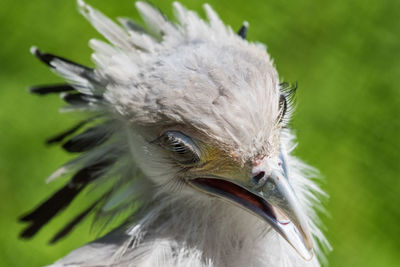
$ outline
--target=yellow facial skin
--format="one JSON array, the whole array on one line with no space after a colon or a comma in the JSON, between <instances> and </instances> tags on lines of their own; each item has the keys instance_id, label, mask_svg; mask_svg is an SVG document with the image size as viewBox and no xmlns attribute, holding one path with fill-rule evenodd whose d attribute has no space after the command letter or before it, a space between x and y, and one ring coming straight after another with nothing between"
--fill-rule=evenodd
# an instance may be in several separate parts
<instances>
[{"instance_id":1,"label":"yellow facial skin","mask_svg":"<svg viewBox=\"0 0 400 267\"><path fill-rule=\"evenodd\" d=\"M214 145L206 145L206 144L197 142L201 152L201 155L199 164L191 168L189 172L191 177L213 176L235 181L246 185L249 181L250 169L250 164L244 164L240 161L238 157Z\"/></svg>"}]
</instances>

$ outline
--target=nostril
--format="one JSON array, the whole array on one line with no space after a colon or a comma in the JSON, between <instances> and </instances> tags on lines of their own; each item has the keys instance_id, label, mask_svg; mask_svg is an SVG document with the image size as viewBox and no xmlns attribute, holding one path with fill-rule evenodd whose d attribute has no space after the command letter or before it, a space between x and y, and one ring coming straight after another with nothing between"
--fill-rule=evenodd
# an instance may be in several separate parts
<instances>
[{"instance_id":1,"label":"nostril","mask_svg":"<svg viewBox=\"0 0 400 267\"><path fill-rule=\"evenodd\" d=\"M264 171L260 171L259 173L254 176L253 175L252 181L253 179L253 182L257 184L265 175L265 172Z\"/></svg>"}]
</instances>

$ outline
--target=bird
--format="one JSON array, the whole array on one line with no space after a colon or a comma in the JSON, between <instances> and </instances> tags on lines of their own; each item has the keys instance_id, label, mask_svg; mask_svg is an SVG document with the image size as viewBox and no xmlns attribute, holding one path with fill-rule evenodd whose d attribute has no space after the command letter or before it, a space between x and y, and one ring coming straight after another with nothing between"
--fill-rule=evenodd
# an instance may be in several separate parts
<instances>
[{"instance_id":1,"label":"bird","mask_svg":"<svg viewBox=\"0 0 400 267\"><path fill-rule=\"evenodd\" d=\"M67 104L62 110L80 112L82 121L67 130L48 139L47 144L57 144L76 156L49 176L48 182L63 177L70 177L66 184L31 211L21 217L20 221L27 224L21 233L21 238L31 238L75 201L77 196L87 192L80 204L83 209L55 234L49 243L55 243L63 238L92 213L94 224L106 226L117 217L122 216L122 222L103 236L73 251L49 266L315 266L321 266L330 246L322 230L319 212L324 210L322 202L328 196L318 185L318 172L293 155L296 141L290 122L294 109L294 98L297 86L281 81L273 61L263 43L247 41L246 37L249 25L246 21L237 32L224 23L210 5L204 3L205 19L177 2L173 3L174 19L170 19L151 3L138 1L135 5L145 23L141 24L127 18L119 18L117 23L83 1L77 0L79 11L106 40L91 39L89 45L93 49L92 60L94 67L88 67L65 58L44 52L33 46L30 52L64 79L65 83L34 86L30 92L41 96L59 94Z\"/></svg>"}]
</instances>

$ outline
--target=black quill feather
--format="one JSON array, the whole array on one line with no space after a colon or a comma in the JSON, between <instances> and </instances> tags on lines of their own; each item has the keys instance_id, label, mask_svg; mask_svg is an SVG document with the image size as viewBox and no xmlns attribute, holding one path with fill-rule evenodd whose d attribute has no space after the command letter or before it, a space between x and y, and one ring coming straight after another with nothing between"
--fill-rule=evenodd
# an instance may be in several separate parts
<instances>
[{"instance_id":1,"label":"black quill feather","mask_svg":"<svg viewBox=\"0 0 400 267\"><path fill-rule=\"evenodd\" d=\"M89 119L83 120L76 124L72 127L46 140L46 144L50 144L57 143L63 141L66 137L71 135L73 134L84 126L88 123L101 116L99 115L88 118Z\"/></svg>"},{"instance_id":2,"label":"black quill feather","mask_svg":"<svg viewBox=\"0 0 400 267\"><path fill-rule=\"evenodd\" d=\"M48 85L31 87L29 92L40 95L44 95L54 93L60 93L65 92L76 91L76 89L70 85L66 84L62 84L58 85Z\"/></svg>"},{"instance_id":3,"label":"black quill feather","mask_svg":"<svg viewBox=\"0 0 400 267\"><path fill-rule=\"evenodd\" d=\"M62 96L63 100L72 105L86 105L89 103L93 102L100 101L103 99L101 96L97 96L89 95L81 93L67 93Z\"/></svg>"},{"instance_id":4,"label":"black quill feather","mask_svg":"<svg viewBox=\"0 0 400 267\"><path fill-rule=\"evenodd\" d=\"M65 58L48 53L43 53L38 49L36 47L32 47L31 49L31 53L44 63L53 68L55 67L50 63L54 60L56 60L56 59L61 61L75 66L89 71L93 71L93 69L72 61Z\"/></svg>"},{"instance_id":5,"label":"black quill feather","mask_svg":"<svg viewBox=\"0 0 400 267\"><path fill-rule=\"evenodd\" d=\"M82 212L80 213L76 216L67 224L59 231L58 231L50 241L49 243L52 244L56 243L58 241L62 238L69 234L75 227L77 225L90 214L99 203L108 194L104 194L100 199L96 201L86 209Z\"/></svg>"},{"instance_id":6,"label":"black quill feather","mask_svg":"<svg viewBox=\"0 0 400 267\"><path fill-rule=\"evenodd\" d=\"M65 150L72 153L79 153L87 151L93 148L102 144L108 140L111 135L107 130L101 129L105 126L97 126L90 128L80 134L75 136L62 145Z\"/></svg>"},{"instance_id":7,"label":"black quill feather","mask_svg":"<svg viewBox=\"0 0 400 267\"><path fill-rule=\"evenodd\" d=\"M20 218L20 221L27 222L32 222L19 236L23 238L30 238L33 236L46 224L61 211L71 204L75 197L91 182L102 176L113 164L116 159L106 159L85 167L78 171L72 178L68 184L67 184L59 190L32 212Z\"/></svg>"},{"instance_id":8,"label":"black quill feather","mask_svg":"<svg viewBox=\"0 0 400 267\"><path fill-rule=\"evenodd\" d=\"M243 39L246 39L247 35L248 27L248 23L246 22L245 21L239 30L237 34Z\"/></svg>"}]
</instances>

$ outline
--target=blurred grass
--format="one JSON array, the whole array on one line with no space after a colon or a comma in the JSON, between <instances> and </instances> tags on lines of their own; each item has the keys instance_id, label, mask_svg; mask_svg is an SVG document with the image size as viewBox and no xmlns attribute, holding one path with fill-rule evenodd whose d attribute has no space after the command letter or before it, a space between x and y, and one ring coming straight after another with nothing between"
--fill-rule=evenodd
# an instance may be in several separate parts
<instances>
[{"instance_id":1,"label":"blurred grass","mask_svg":"<svg viewBox=\"0 0 400 267\"><path fill-rule=\"evenodd\" d=\"M299 81L298 107L293 124L299 139L298 155L321 171L327 182L324 187L331 196L328 206L330 218L325 219L328 237L334 249L328 257L331 266L399 266L400 230L398 223L400 219L399 139L400 121L400 95L398 84L400 73L400 1L343 0L335 1L267 1L249 0L207 1L217 10L225 22L237 30L244 19L250 22L249 39L263 42L274 59L281 77L287 81ZM59 186L62 182L46 185L43 179L70 157L59 149L42 145L44 138L72 124L76 115L58 115L57 110L62 104L58 97L41 98L27 94L26 88L31 85L61 81L28 53L29 47L34 44L43 49L89 65L88 38L99 36L77 12L75 1L51 1L3 0L0 4L0 34L1 38L0 59L0 198L0 266L40 266L51 262L94 237L88 233L89 222L55 246L46 245L51 236L74 210L57 218L32 241L24 241L16 238L22 226L16 223L16 218ZM128 16L140 20L131 0L108 1L104 0L87 1L111 17ZM182 1L186 7L201 11L202 0ZM171 1L152 1L171 16Z\"/></svg>"}]
</instances>

